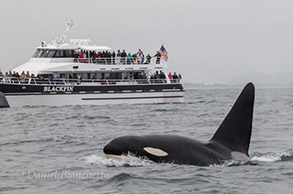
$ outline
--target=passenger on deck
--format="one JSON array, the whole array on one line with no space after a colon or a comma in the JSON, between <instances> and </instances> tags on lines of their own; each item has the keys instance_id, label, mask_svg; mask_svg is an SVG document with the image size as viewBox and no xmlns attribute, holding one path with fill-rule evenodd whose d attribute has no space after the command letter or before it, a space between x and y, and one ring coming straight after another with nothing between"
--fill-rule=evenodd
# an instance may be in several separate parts
<instances>
[{"instance_id":1,"label":"passenger on deck","mask_svg":"<svg viewBox=\"0 0 293 194\"><path fill-rule=\"evenodd\" d=\"M82 52L79 52L79 62L83 62L84 60L83 61L84 58L84 54L83 56Z\"/></svg>"},{"instance_id":2,"label":"passenger on deck","mask_svg":"<svg viewBox=\"0 0 293 194\"><path fill-rule=\"evenodd\" d=\"M100 52L98 52L97 57L97 63L100 64L101 63L102 53Z\"/></svg>"},{"instance_id":3,"label":"passenger on deck","mask_svg":"<svg viewBox=\"0 0 293 194\"><path fill-rule=\"evenodd\" d=\"M86 52L87 51L83 51L83 62L85 63L89 63L89 61L88 57L89 57Z\"/></svg>"},{"instance_id":4,"label":"passenger on deck","mask_svg":"<svg viewBox=\"0 0 293 194\"><path fill-rule=\"evenodd\" d=\"M122 54L118 53L115 59L115 63L118 65L120 65L121 61L121 55Z\"/></svg>"},{"instance_id":5,"label":"passenger on deck","mask_svg":"<svg viewBox=\"0 0 293 194\"><path fill-rule=\"evenodd\" d=\"M171 72L169 72L168 77L171 82L172 82L173 77Z\"/></svg>"},{"instance_id":6,"label":"passenger on deck","mask_svg":"<svg viewBox=\"0 0 293 194\"><path fill-rule=\"evenodd\" d=\"M0 68L0 77L3 77L3 74Z\"/></svg>"},{"instance_id":7,"label":"passenger on deck","mask_svg":"<svg viewBox=\"0 0 293 194\"><path fill-rule=\"evenodd\" d=\"M42 75L38 74L37 79L37 83L40 84L44 84L44 77Z\"/></svg>"},{"instance_id":8,"label":"passenger on deck","mask_svg":"<svg viewBox=\"0 0 293 194\"><path fill-rule=\"evenodd\" d=\"M159 79L159 74L157 70L154 76L154 79Z\"/></svg>"},{"instance_id":9,"label":"passenger on deck","mask_svg":"<svg viewBox=\"0 0 293 194\"><path fill-rule=\"evenodd\" d=\"M55 76L56 84L60 84L61 83L61 79L60 74L57 74L56 78Z\"/></svg>"},{"instance_id":10,"label":"passenger on deck","mask_svg":"<svg viewBox=\"0 0 293 194\"><path fill-rule=\"evenodd\" d=\"M165 72L160 71L160 76L159 74L160 82L160 83L164 83L166 78L165 74L163 73Z\"/></svg>"},{"instance_id":11,"label":"passenger on deck","mask_svg":"<svg viewBox=\"0 0 293 194\"><path fill-rule=\"evenodd\" d=\"M140 51L137 53L137 64L142 64L142 52ZM140 50L140 49L139 49Z\"/></svg>"},{"instance_id":12,"label":"passenger on deck","mask_svg":"<svg viewBox=\"0 0 293 194\"><path fill-rule=\"evenodd\" d=\"M91 55L92 63L96 63L97 54L96 51L92 51L92 57Z\"/></svg>"},{"instance_id":13,"label":"passenger on deck","mask_svg":"<svg viewBox=\"0 0 293 194\"><path fill-rule=\"evenodd\" d=\"M77 51L74 51L73 58L74 56L74 62L77 63L78 61L79 55Z\"/></svg>"},{"instance_id":14,"label":"passenger on deck","mask_svg":"<svg viewBox=\"0 0 293 194\"><path fill-rule=\"evenodd\" d=\"M107 51L106 50L105 56L107 64L111 64L111 53Z\"/></svg>"},{"instance_id":15,"label":"passenger on deck","mask_svg":"<svg viewBox=\"0 0 293 194\"><path fill-rule=\"evenodd\" d=\"M123 52L121 54L122 59L122 63L125 64L126 62L127 53L126 53L124 49Z\"/></svg>"},{"instance_id":16,"label":"passenger on deck","mask_svg":"<svg viewBox=\"0 0 293 194\"><path fill-rule=\"evenodd\" d=\"M156 55L153 56L156 57L156 64L160 64L161 56L161 55L159 51L157 51Z\"/></svg>"},{"instance_id":17,"label":"passenger on deck","mask_svg":"<svg viewBox=\"0 0 293 194\"><path fill-rule=\"evenodd\" d=\"M142 51L141 54L141 64L143 64L145 59L145 57Z\"/></svg>"},{"instance_id":18,"label":"passenger on deck","mask_svg":"<svg viewBox=\"0 0 293 194\"><path fill-rule=\"evenodd\" d=\"M132 56L131 64L137 64L137 56L135 52Z\"/></svg>"},{"instance_id":19,"label":"passenger on deck","mask_svg":"<svg viewBox=\"0 0 293 194\"><path fill-rule=\"evenodd\" d=\"M20 82L24 83L26 78L25 72L23 71L20 76Z\"/></svg>"},{"instance_id":20,"label":"passenger on deck","mask_svg":"<svg viewBox=\"0 0 293 194\"><path fill-rule=\"evenodd\" d=\"M152 56L151 58L150 54L149 53L146 57L146 61L145 64L150 64Z\"/></svg>"},{"instance_id":21,"label":"passenger on deck","mask_svg":"<svg viewBox=\"0 0 293 194\"><path fill-rule=\"evenodd\" d=\"M153 83L154 83L154 78L155 80L154 75L151 75L150 78L150 82Z\"/></svg>"},{"instance_id":22,"label":"passenger on deck","mask_svg":"<svg viewBox=\"0 0 293 194\"><path fill-rule=\"evenodd\" d=\"M19 81L19 74L14 71L13 72L11 76L12 78L13 76L12 81L14 83L19 83L18 79Z\"/></svg>"},{"instance_id":23,"label":"passenger on deck","mask_svg":"<svg viewBox=\"0 0 293 194\"><path fill-rule=\"evenodd\" d=\"M35 84L36 83L36 79L34 78L36 78L34 74L32 72L31 76L31 80L30 84Z\"/></svg>"},{"instance_id":24,"label":"passenger on deck","mask_svg":"<svg viewBox=\"0 0 293 194\"><path fill-rule=\"evenodd\" d=\"M12 77L16 77L16 72L14 70L11 76Z\"/></svg>"},{"instance_id":25,"label":"passenger on deck","mask_svg":"<svg viewBox=\"0 0 293 194\"><path fill-rule=\"evenodd\" d=\"M8 72L6 72L4 78L4 83L9 83L9 76Z\"/></svg>"},{"instance_id":26,"label":"passenger on deck","mask_svg":"<svg viewBox=\"0 0 293 194\"><path fill-rule=\"evenodd\" d=\"M103 64L107 63L106 62L105 60L106 54L104 50L102 53L101 51L101 59L100 63Z\"/></svg>"},{"instance_id":27,"label":"passenger on deck","mask_svg":"<svg viewBox=\"0 0 293 194\"><path fill-rule=\"evenodd\" d=\"M87 55L86 51L83 51L83 54L84 62L86 62L87 56Z\"/></svg>"},{"instance_id":28,"label":"passenger on deck","mask_svg":"<svg viewBox=\"0 0 293 194\"><path fill-rule=\"evenodd\" d=\"M176 83L178 81L178 77L175 71L173 75L173 81L174 79L173 83Z\"/></svg>"},{"instance_id":29,"label":"passenger on deck","mask_svg":"<svg viewBox=\"0 0 293 194\"><path fill-rule=\"evenodd\" d=\"M160 71L160 77L159 75L160 79L165 79L166 77L164 73L165 72Z\"/></svg>"},{"instance_id":30,"label":"passenger on deck","mask_svg":"<svg viewBox=\"0 0 293 194\"><path fill-rule=\"evenodd\" d=\"M18 72L16 72L15 77L17 77L19 80L20 76Z\"/></svg>"},{"instance_id":31,"label":"passenger on deck","mask_svg":"<svg viewBox=\"0 0 293 194\"><path fill-rule=\"evenodd\" d=\"M131 64L133 59L133 57L130 52L127 56L127 64Z\"/></svg>"},{"instance_id":32,"label":"passenger on deck","mask_svg":"<svg viewBox=\"0 0 293 194\"><path fill-rule=\"evenodd\" d=\"M31 78L29 71L28 70L25 76L25 82L28 83L30 78Z\"/></svg>"},{"instance_id":33,"label":"passenger on deck","mask_svg":"<svg viewBox=\"0 0 293 194\"><path fill-rule=\"evenodd\" d=\"M111 58L112 62L110 63L115 64L115 60L116 54L114 50L111 55Z\"/></svg>"}]
</instances>

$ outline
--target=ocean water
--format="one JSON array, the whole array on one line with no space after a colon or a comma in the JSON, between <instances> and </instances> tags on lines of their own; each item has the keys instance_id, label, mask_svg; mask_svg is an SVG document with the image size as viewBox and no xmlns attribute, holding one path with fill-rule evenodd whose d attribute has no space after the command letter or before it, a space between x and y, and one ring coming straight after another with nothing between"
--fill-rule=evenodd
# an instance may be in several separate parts
<instances>
[{"instance_id":1,"label":"ocean water","mask_svg":"<svg viewBox=\"0 0 293 194\"><path fill-rule=\"evenodd\" d=\"M114 138L124 135L173 134L192 137L201 140L206 140L210 139L230 109L240 92L241 88L230 88L226 89L194 89L186 90L185 104L154 104L87 106L64 106L60 107L38 106L30 106L6 109L0 109L0 193L145 193L293 193L293 88L256 88L256 94L253 129L250 147L250 155L253 163L238 164L231 161L223 165L204 167L169 164L157 164L144 161L137 161L125 156L122 161L106 158L103 153L103 147Z\"/></svg>"}]
</instances>

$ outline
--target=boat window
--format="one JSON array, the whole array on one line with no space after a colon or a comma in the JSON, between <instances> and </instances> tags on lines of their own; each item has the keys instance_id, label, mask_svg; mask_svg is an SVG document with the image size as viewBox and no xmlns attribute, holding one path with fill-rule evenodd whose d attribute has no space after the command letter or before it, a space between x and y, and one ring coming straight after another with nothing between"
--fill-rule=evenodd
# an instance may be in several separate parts
<instances>
[{"instance_id":1,"label":"boat window","mask_svg":"<svg viewBox=\"0 0 293 194\"><path fill-rule=\"evenodd\" d=\"M44 50L41 56L42 58L46 58L49 53L49 50Z\"/></svg>"},{"instance_id":2,"label":"boat window","mask_svg":"<svg viewBox=\"0 0 293 194\"><path fill-rule=\"evenodd\" d=\"M33 55L34 58L73 58L74 50L50 50L38 49Z\"/></svg>"},{"instance_id":3,"label":"boat window","mask_svg":"<svg viewBox=\"0 0 293 194\"><path fill-rule=\"evenodd\" d=\"M63 57L64 53L63 55L64 51L65 50L58 50L55 55L55 57Z\"/></svg>"},{"instance_id":4,"label":"boat window","mask_svg":"<svg viewBox=\"0 0 293 194\"><path fill-rule=\"evenodd\" d=\"M55 57L60 58L64 58L73 57L73 50L58 50L55 55Z\"/></svg>"},{"instance_id":5,"label":"boat window","mask_svg":"<svg viewBox=\"0 0 293 194\"><path fill-rule=\"evenodd\" d=\"M57 50L50 50L47 56L49 58L51 58L55 55L56 51Z\"/></svg>"},{"instance_id":6,"label":"boat window","mask_svg":"<svg viewBox=\"0 0 293 194\"><path fill-rule=\"evenodd\" d=\"M33 57L37 57L40 51L41 50L36 50L34 54L33 53Z\"/></svg>"},{"instance_id":7,"label":"boat window","mask_svg":"<svg viewBox=\"0 0 293 194\"><path fill-rule=\"evenodd\" d=\"M38 58L41 57L42 54L44 50L40 50L40 51L37 55L36 57Z\"/></svg>"},{"instance_id":8,"label":"boat window","mask_svg":"<svg viewBox=\"0 0 293 194\"><path fill-rule=\"evenodd\" d=\"M66 50L65 53L66 57L73 57L73 52L75 51L71 50Z\"/></svg>"},{"instance_id":9,"label":"boat window","mask_svg":"<svg viewBox=\"0 0 293 194\"><path fill-rule=\"evenodd\" d=\"M122 73L110 73L109 78L110 79L122 79Z\"/></svg>"}]
</instances>

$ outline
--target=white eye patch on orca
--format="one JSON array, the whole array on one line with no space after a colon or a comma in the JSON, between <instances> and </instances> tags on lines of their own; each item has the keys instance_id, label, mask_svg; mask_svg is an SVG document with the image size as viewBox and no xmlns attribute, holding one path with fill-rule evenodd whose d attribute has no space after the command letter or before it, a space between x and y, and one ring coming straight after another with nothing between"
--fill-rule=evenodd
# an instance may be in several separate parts
<instances>
[{"instance_id":1,"label":"white eye patch on orca","mask_svg":"<svg viewBox=\"0 0 293 194\"><path fill-rule=\"evenodd\" d=\"M142 148L148 153L155 156L162 157L167 156L168 154L168 153L160 149L157 148L147 147Z\"/></svg>"}]
</instances>

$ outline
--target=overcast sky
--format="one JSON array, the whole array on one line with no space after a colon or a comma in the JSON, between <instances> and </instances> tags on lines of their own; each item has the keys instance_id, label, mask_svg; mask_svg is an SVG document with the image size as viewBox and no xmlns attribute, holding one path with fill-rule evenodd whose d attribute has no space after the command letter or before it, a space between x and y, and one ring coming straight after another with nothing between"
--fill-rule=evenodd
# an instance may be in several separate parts
<instances>
[{"instance_id":1,"label":"overcast sky","mask_svg":"<svg viewBox=\"0 0 293 194\"><path fill-rule=\"evenodd\" d=\"M145 54L154 54L163 42L169 54L169 71L181 73L185 82L204 83L210 84L215 83L224 83L240 75L251 74L271 74L277 72L293 72L293 0L287 0L160 0L78 0L52 0L48 1L38 0L28 0L22 1L10 0L1 2L0 13L0 22L1 26L0 47L1 56L0 68L5 71L12 69L29 60L37 46L44 40L50 42L52 36L59 37L65 29L67 20L72 18L74 25L69 34L69 38L91 39L93 43L110 47L114 49L125 49L130 52L135 52L139 49L143 50Z\"/></svg>"}]
</instances>

